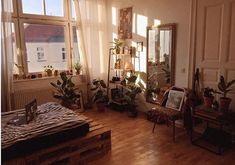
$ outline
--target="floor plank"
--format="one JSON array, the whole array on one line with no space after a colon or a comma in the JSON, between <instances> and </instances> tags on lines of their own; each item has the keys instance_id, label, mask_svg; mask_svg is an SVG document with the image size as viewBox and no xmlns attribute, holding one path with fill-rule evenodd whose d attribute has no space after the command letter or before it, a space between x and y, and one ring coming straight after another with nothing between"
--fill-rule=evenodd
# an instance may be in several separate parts
<instances>
[{"instance_id":1,"label":"floor plank","mask_svg":"<svg viewBox=\"0 0 235 165\"><path fill-rule=\"evenodd\" d=\"M129 118L126 113L122 113L107 109L105 112L98 112L94 110L87 110L84 114L98 122L102 123L106 127L111 128L112 132L112 150L106 155L102 158L98 160L91 162L90 165L159 165L170 165L174 164L187 165L202 165L200 164L207 165L235 164L235 146L231 149L226 151L223 155L217 155L201 148L191 145L189 138L185 131L181 128L176 128L176 143L173 143L171 134L173 130L165 125L157 125L154 133L151 132L153 124L145 119L145 116L141 115L136 118Z\"/></svg>"}]
</instances>

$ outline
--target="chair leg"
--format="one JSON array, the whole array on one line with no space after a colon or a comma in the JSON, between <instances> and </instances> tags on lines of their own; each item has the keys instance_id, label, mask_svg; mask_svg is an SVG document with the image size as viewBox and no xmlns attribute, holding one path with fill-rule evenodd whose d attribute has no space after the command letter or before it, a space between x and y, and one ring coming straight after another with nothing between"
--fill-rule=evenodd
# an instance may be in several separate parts
<instances>
[{"instance_id":1,"label":"chair leg","mask_svg":"<svg viewBox=\"0 0 235 165\"><path fill-rule=\"evenodd\" d=\"M173 142L175 142L175 120L173 120L172 122L173 126L172 124L173 130Z\"/></svg>"},{"instance_id":2,"label":"chair leg","mask_svg":"<svg viewBox=\"0 0 235 165\"><path fill-rule=\"evenodd\" d=\"M152 133L154 133L155 125L156 127L156 122L154 122L153 129L152 128Z\"/></svg>"}]
</instances>

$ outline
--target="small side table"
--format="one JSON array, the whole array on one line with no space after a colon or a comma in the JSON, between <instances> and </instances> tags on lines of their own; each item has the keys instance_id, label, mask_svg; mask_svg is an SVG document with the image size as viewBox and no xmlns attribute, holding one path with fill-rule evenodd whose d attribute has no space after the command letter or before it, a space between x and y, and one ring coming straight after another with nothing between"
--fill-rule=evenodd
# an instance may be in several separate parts
<instances>
[{"instance_id":1,"label":"small side table","mask_svg":"<svg viewBox=\"0 0 235 165\"><path fill-rule=\"evenodd\" d=\"M196 107L192 113L192 121L191 140L192 144L201 147L217 154L222 154L226 147L227 148L231 146L232 146L232 139L231 134L227 133L223 128L225 124L224 120L222 120L224 115L224 114L212 110L203 106L198 106L200 107ZM194 135L194 123L195 119L199 119L205 122L206 122L206 128L205 130L199 137L195 138ZM214 127L210 127L210 125L216 126Z\"/></svg>"}]
</instances>

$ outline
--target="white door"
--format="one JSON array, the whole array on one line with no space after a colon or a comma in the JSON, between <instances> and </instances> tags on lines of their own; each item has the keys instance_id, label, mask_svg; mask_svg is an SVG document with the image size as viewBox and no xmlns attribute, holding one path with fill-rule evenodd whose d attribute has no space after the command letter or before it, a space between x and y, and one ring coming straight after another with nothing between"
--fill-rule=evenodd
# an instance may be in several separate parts
<instances>
[{"instance_id":1,"label":"white door","mask_svg":"<svg viewBox=\"0 0 235 165\"><path fill-rule=\"evenodd\" d=\"M196 68L199 68L202 76L203 87L209 86L217 89L217 84L219 80L220 75L224 76L226 80L230 80L235 79L235 0L197 0L196 17L196 43L195 47L196 63ZM233 91L228 94L228 97L232 98L232 102L230 106L235 112L235 85L233 85Z\"/></svg>"}]
</instances>

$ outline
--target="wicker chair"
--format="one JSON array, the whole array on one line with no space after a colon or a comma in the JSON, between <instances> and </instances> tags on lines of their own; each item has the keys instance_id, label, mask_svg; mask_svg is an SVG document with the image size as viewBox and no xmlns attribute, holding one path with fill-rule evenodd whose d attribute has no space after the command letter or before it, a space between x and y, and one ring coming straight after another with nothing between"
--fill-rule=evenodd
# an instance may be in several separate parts
<instances>
[{"instance_id":1,"label":"wicker chair","mask_svg":"<svg viewBox=\"0 0 235 165\"><path fill-rule=\"evenodd\" d=\"M166 120L167 126L169 126L170 121L172 124L173 138L173 142L175 142L175 121L181 119L183 119L183 115L184 116L182 112L184 101L185 103L186 94L186 90L184 88L172 87L167 91L166 91L163 97L161 104L159 105L154 106L154 108L152 108L153 118L154 125L153 126L152 132L154 133L154 130L156 126L158 117L160 116ZM178 110L177 110L170 108L166 107L166 103L168 99L168 95L170 90L183 91L184 93L183 103L180 109Z\"/></svg>"}]
</instances>

